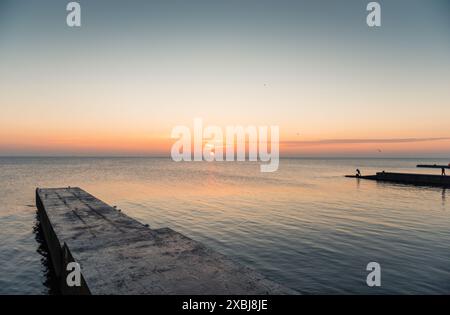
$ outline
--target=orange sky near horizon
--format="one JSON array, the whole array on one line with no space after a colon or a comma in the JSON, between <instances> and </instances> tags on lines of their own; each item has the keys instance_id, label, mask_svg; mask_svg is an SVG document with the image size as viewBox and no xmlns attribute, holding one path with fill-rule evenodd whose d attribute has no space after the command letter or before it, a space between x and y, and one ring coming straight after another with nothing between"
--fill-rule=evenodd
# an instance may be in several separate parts
<instances>
[{"instance_id":1,"label":"orange sky near horizon","mask_svg":"<svg viewBox=\"0 0 450 315\"><path fill-rule=\"evenodd\" d=\"M447 3L442 1L431 6L419 1L404 14L405 1L387 2L383 7L386 21L380 29L370 29L365 22L366 8L357 0L345 2L328 1L326 7L315 1L266 2L261 1L169 2L138 1L125 7L122 2L85 2L82 12L89 12L86 22L76 30L65 25L65 8L56 1L9 1L0 12L0 155L169 155L174 140L170 138L172 127L183 125L193 128L193 119L201 117L205 125L280 126L281 155L315 156L450 156L450 42Z\"/></svg>"},{"instance_id":2,"label":"orange sky near horizon","mask_svg":"<svg viewBox=\"0 0 450 315\"><path fill-rule=\"evenodd\" d=\"M0 143L0 152L12 152L12 155L48 155L103 156L107 155L122 156L170 156L171 145L177 140L166 136L147 136L139 134L99 134L91 135L76 132L70 135L51 133L46 134L37 132L32 135L25 133L13 136L2 136ZM450 156L445 154L445 149L450 147L450 138L393 138L377 139L361 138L302 140L301 136L288 140L280 139L280 156L367 156L371 157L410 156L423 157L432 156L443 157Z\"/></svg>"}]
</instances>

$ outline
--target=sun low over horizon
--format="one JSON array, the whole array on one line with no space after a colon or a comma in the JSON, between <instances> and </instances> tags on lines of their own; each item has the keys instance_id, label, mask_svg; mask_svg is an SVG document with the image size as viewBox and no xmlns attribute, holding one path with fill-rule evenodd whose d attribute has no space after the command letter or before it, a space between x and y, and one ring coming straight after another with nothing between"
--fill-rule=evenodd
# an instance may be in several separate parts
<instances>
[{"instance_id":1,"label":"sun low over horizon","mask_svg":"<svg viewBox=\"0 0 450 315\"><path fill-rule=\"evenodd\" d=\"M347 303L346 310L354 308L353 298L340 299L339 295L364 295L364 305L380 305L383 299L371 300L373 295L450 295L450 0L38 0L0 0L0 295L106 295L111 298L89 300L129 311L130 305L114 295L142 295L146 308L186 313L259 312L281 311L282 306L296 311L310 301L315 308ZM76 303L75 307L88 308L86 303Z\"/></svg>"},{"instance_id":2,"label":"sun low over horizon","mask_svg":"<svg viewBox=\"0 0 450 315\"><path fill-rule=\"evenodd\" d=\"M27 1L1 1L0 8L0 99L2 110L0 118L0 155L169 155L173 140L169 135L175 125L191 126L194 117L202 117L205 123L219 125L278 125L280 129L280 156L417 156L450 157L450 93L449 84L450 58L448 2L399 1L383 3L383 27L371 30L366 24L366 1L345 1L320 1L316 4L309 1L223 1L219 2L196 1L169 3L161 1L136 1L124 9L122 1L82 1L82 27L64 28L66 3L58 1L31 2Z\"/></svg>"}]
</instances>

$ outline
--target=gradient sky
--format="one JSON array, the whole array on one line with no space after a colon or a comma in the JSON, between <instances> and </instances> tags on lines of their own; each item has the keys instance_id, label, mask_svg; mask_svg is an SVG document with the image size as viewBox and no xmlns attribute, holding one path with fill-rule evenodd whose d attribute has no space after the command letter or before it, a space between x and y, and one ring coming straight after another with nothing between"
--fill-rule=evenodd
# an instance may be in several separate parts
<instances>
[{"instance_id":1,"label":"gradient sky","mask_svg":"<svg viewBox=\"0 0 450 315\"><path fill-rule=\"evenodd\" d=\"M302 156L450 156L450 0L398 0L382 1L382 27L377 29L366 27L366 0L326 1L205 0L123 1L101 0L79 1L82 8L82 28L67 28L65 7L69 0L0 0L0 155L115 155L170 154L170 130L177 125L192 126L194 117L202 117L205 124L228 125L280 125L281 153Z\"/></svg>"}]
</instances>

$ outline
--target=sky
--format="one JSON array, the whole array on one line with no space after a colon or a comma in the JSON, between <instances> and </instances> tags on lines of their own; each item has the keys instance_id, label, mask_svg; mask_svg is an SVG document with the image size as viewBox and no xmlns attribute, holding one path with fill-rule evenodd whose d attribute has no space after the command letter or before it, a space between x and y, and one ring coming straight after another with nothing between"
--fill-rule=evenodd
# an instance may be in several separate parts
<instances>
[{"instance_id":1,"label":"sky","mask_svg":"<svg viewBox=\"0 0 450 315\"><path fill-rule=\"evenodd\" d=\"M143 1L81 0L81 28L71 28L66 25L66 0L0 0L0 155L170 155L171 129L178 125L193 127L194 118L201 117L205 125L279 125L281 155L305 156L450 157L450 0L397 0L381 1L381 28L369 28L366 23L368 0L333 1L251 0L185 0Z\"/></svg>"}]
</instances>

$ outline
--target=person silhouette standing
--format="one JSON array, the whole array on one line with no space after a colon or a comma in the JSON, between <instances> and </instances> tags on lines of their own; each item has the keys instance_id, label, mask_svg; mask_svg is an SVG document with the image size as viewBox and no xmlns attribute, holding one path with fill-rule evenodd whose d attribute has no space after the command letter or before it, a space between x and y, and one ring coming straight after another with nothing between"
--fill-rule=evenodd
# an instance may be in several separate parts
<instances>
[{"instance_id":1,"label":"person silhouette standing","mask_svg":"<svg viewBox=\"0 0 450 315\"><path fill-rule=\"evenodd\" d=\"M441 168L441 176L445 176L446 175L445 170L445 168Z\"/></svg>"}]
</instances>

